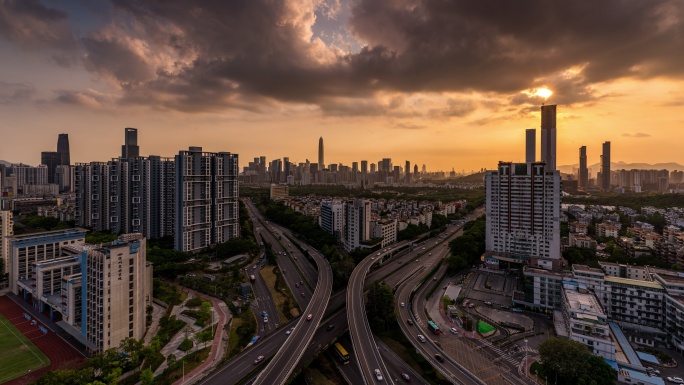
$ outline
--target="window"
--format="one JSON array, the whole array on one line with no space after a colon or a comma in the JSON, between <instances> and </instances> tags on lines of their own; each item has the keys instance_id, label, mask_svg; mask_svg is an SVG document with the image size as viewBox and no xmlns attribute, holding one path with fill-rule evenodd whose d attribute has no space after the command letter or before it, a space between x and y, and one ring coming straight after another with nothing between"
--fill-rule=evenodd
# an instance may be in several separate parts
<instances>
[{"instance_id":1,"label":"window","mask_svg":"<svg viewBox=\"0 0 684 385\"><path fill-rule=\"evenodd\" d=\"M118 196L111 196L110 198L110 202L114 203L118 202Z\"/></svg>"},{"instance_id":2,"label":"window","mask_svg":"<svg viewBox=\"0 0 684 385\"><path fill-rule=\"evenodd\" d=\"M140 181L140 175L133 175L132 177L132 181L136 181L134 182Z\"/></svg>"},{"instance_id":3,"label":"window","mask_svg":"<svg viewBox=\"0 0 684 385\"><path fill-rule=\"evenodd\" d=\"M137 204L141 203L140 202L140 197L133 197L132 199L132 203Z\"/></svg>"},{"instance_id":4,"label":"window","mask_svg":"<svg viewBox=\"0 0 684 385\"><path fill-rule=\"evenodd\" d=\"M110 180L113 181L118 181L118 175L111 175L111 176Z\"/></svg>"},{"instance_id":5,"label":"window","mask_svg":"<svg viewBox=\"0 0 684 385\"><path fill-rule=\"evenodd\" d=\"M118 218L117 216L113 216L110 218L110 222L114 223L118 222Z\"/></svg>"}]
</instances>

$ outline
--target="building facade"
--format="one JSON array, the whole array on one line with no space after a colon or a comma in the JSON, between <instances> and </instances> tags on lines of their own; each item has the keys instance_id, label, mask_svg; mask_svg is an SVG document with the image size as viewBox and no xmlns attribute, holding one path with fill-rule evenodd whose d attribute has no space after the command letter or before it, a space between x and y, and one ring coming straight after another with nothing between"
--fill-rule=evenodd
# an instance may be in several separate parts
<instances>
[{"instance_id":1,"label":"building facade","mask_svg":"<svg viewBox=\"0 0 684 385\"><path fill-rule=\"evenodd\" d=\"M334 235L339 243L341 242L343 237L345 226L344 228L345 218L345 205L340 202L326 201L321 204L320 215L320 227L325 231Z\"/></svg>"},{"instance_id":2,"label":"building facade","mask_svg":"<svg viewBox=\"0 0 684 385\"><path fill-rule=\"evenodd\" d=\"M347 252L351 251L359 247L362 242L370 239L370 223L371 211L370 202L362 199L358 199L345 202L344 242L344 247Z\"/></svg>"},{"instance_id":3,"label":"building facade","mask_svg":"<svg viewBox=\"0 0 684 385\"><path fill-rule=\"evenodd\" d=\"M0 274L4 275L9 271L10 253L8 237L13 236L13 216L12 211L8 210L4 210L0 209L0 258L3 262L3 266L0 270Z\"/></svg>"},{"instance_id":4,"label":"building facade","mask_svg":"<svg viewBox=\"0 0 684 385\"><path fill-rule=\"evenodd\" d=\"M488 171L485 176L486 198L486 256L488 264L493 265L507 262L541 267L547 269L558 268L560 255L560 190L561 184L559 171L546 172L546 166L543 162L529 163L514 163L500 162L497 171Z\"/></svg>"},{"instance_id":5,"label":"building facade","mask_svg":"<svg viewBox=\"0 0 684 385\"><path fill-rule=\"evenodd\" d=\"M239 236L238 175L238 155L225 152L213 153L203 152L201 147L190 147L189 151L180 151L175 159L176 175L175 246L177 250L192 252L198 252L211 246Z\"/></svg>"}]
</instances>

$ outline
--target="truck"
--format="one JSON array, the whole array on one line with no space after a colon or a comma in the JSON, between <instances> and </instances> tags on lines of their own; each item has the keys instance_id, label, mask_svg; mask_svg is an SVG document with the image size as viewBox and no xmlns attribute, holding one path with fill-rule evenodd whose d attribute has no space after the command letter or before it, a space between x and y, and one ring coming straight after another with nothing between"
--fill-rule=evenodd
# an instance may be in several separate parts
<instances>
[{"instance_id":1,"label":"truck","mask_svg":"<svg viewBox=\"0 0 684 385\"><path fill-rule=\"evenodd\" d=\"M255 282L255 275L250 275L250 277L249 277L251 282Z\"/></svg>"}]
</instances>

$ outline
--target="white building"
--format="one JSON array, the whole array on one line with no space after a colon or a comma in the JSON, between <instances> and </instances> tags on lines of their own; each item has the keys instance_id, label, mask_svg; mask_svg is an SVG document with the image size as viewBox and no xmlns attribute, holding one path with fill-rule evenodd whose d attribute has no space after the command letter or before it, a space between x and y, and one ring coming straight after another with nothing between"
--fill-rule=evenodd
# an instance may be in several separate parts
<instances>
[{"instance_id":1,"label":"white building","mask_svg":"<svg viewBox=\"0 0 684 385\"><path fill-rule=\"evenodd\" d=\"M490 265L498 263L500 267L505 262L535 266L546 269L555 269L559 267L560 251L560 211L561 179L558 171L545 171L545 164L540 162L534 163L514 163L500 162L497 171L488 171L485 176L486 196L486 258Z\"/></svg>"},{"instance_id":2,"label":"white building","mask_svg":"<svg viewBox=\"0 0 684 385\"><path fill-rule=\"evenodd\" d=\"M607 316L595 295L587 290L586 286L580 283L565 281L563 285L562 296L563 294L563 304L562 309L565 325L565 330L568 334L569 338L587 345L593 354L597 355L610 360L616 360L616 351L615 342L611 336L610 328L608 324Z\"/></svg>"},{"instance_id":3,"label":"white building","mask_svg":"<svg viewBox=\"0 0 684 385\"><path fill-rule=\"evenodd\" d=\"M325 231L334 235L338 241L341 241L344 232L345 214L345 206L342 202L324 201L321 205L319 221L320 227Z\"/></svg>"},{"instance_id":4,"label":"white building","mask_svg":"<svg viewBox=\"0 0 684 385\"><path fill-rule=\"evenodd\" d=\"M351 251L359 247L362 242L370 239L370 230L371 206L369 201L358 199L351 201L347 201L345 204L344 242L344 247L346 251Z\"/></svg>"},{"instance_id":5,"label":"white building","mask_svg":"<svg viewBox=\"0 0 684 385\"><path fill-rule=\"evenodd\" d=\"M373 228L373 233L372 238L382 238L381 247L383 248L397 241L397 219L383 219L375 222Z\"/></svg>"},{"instance_id":6,"label":"white building","mask_svg":"<svg viewBox=\"0 0 684 385\"><path fill-rule=\"evenodd\" d=\"M85 229L68 229L10 237L13 269L10 273L11 290L42 312L49 312L50 318L92 351L98 352L117 347L127 337L142 339L146 329L146 308L152 302L152 265L146 262L146 239L140 234L128 234L120 236L119 240L103 245L84 245Z\"/></svg>"}]
</instances>

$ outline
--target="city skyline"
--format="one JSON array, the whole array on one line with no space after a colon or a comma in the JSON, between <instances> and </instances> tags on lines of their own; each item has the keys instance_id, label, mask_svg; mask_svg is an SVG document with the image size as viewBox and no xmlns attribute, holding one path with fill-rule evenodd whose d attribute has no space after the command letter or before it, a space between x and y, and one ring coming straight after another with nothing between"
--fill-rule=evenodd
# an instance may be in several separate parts
<instances>
[{"instance_id":1,"label":"city skyline","mask_svg":"<svg viewBox=\"0 0 684 385\"><path fill-rule=\"evenodd\" d=\"M499 160L524 161L522 130L539 127L539 106L543 103L558 105L556 165L577 164L577 148L587 145L588 165L600 162L600 142L612 142L612 158L630 162L684 162L684 157L672 140L684 121L684 83L679 45L683 33L684 5L673 1L638 3L607 1L590 6L575 2L551 3L497 4L498 12L491 12L491 5L457 0L441 8L429 2L416 2L417 12L389 1L378 4L372 0L288 2L277 8L255 0L239 10L229 3L204 6L191 13L184 2L163 7L123 3L84 6L77 2L42 3L36 0L0 2L0 48L4 61L0 74L0 128L7 138L0 143L0 160L37 165L41 151L54 146L54 137L60 133L70 134L71 163L117 158L123 126L140 128L138 141L145 144L140 155L169 155L189 146L203 146L208 152L228 149L247 158L264 155L269 159L288 157L295 162L318 158L313 138L326 137L326 162L346 163L387 157L428 165L430 170L462 170L495 169Z\"/></svg>"}]
</instances>

